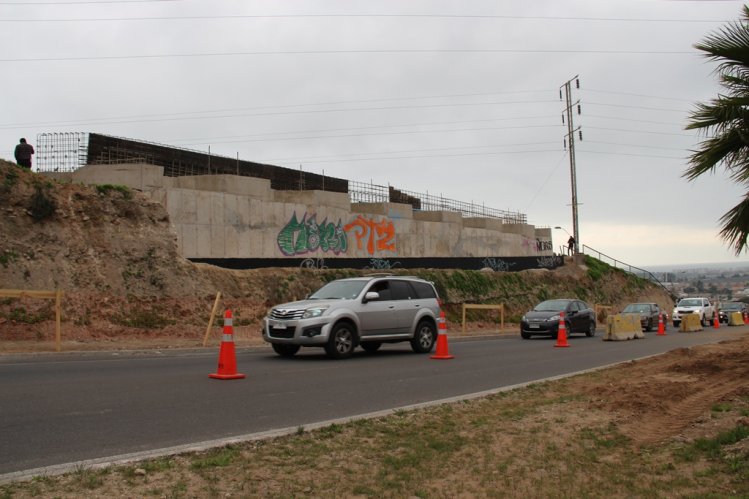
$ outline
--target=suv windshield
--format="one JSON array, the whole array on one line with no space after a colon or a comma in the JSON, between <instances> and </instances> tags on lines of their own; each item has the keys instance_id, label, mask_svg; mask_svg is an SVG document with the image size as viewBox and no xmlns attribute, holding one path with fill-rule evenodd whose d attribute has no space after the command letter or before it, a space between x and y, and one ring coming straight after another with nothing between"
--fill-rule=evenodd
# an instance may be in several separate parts
<instances>
[{"instance_id":1,"label":"suv windshield","mask_svg":"<svg viewBox=\"0 0 749 499\"><path fill-rule=\"evenodd\" d=\"M362 280L351 280L349 281L334 281L327 284L311 295L308 299L355 299L360 293L368 281Z\"/></svg>"},{"instance_id":2,"label":"suv windshield","mask_svg":"<svg viewBox=\"0 0 749 499\"><path fill-rule=\"evenodd\" d=\"M682 299L678 304L678 306L702 306L702 300L698 299Z\"/></svg>"},{"instance_id":3,"label":"suv windshield","mask_svg":"<svg viewBox=\"0 0 749 499\"><path fill-rule=\"evenodd\" d=\"M723 310L741 310L742 306L742 304L738 303L725 303L723 306Z\"/></svg>"},{"instance_id":4,"label":"suv windshield","mask_svg":"<svg viewBox=\"0 0 749 499\"><path fill-rule=\"evenodd\" d=\"M556 312L565 310L569 302L566 300L549 300L541 303L537 305L534 309L536 311L552 311Z\"/></svg>"}]
</instances>

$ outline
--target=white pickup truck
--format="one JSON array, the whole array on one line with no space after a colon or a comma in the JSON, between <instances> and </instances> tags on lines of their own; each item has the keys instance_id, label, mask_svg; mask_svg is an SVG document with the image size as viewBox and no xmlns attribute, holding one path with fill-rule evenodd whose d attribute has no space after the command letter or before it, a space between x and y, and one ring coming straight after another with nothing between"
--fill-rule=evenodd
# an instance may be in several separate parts
<instances>
[{"instance_id":1,"label":"white pickup truck","mask_svg":"<svg viewBox=\"0 0 749 499\"><path fill-rule=\"evenodd\" d=\"M682 316L686 314L699 314L700 320L703 327L709 326L713 322L716 312L714 305L706 298L699 297L697 298L684 298L679 301L673 311L672 318L673 324L676 328L680 325Z\"/></svg>"}]
</instances>

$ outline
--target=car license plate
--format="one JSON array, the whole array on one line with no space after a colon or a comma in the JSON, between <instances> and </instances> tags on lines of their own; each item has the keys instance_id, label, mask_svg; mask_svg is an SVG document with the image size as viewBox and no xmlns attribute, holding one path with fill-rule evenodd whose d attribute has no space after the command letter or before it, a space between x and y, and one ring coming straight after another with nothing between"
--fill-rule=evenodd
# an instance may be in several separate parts
<instances>
[{"instance_id":1,"label":"car license plate","mask_svg":"<svg viewBox=\"0 0 749 499\"><path fill-rule=\"evenodd\" d=\"M540 326L537 324L529 324L529 328L532 329L539 329Z\"/></svg>"},{"instance_id":2,"label":"car license plate","mask_svg":"<svg viewBox=\"0 0 749 499\"><path fill-rule=\"evenodd\" d=\"M274 328L275 329L286 329L287 327L286 323L285 323L281 321L270 321L270 326Z\"/></svg>"}]
</instances>

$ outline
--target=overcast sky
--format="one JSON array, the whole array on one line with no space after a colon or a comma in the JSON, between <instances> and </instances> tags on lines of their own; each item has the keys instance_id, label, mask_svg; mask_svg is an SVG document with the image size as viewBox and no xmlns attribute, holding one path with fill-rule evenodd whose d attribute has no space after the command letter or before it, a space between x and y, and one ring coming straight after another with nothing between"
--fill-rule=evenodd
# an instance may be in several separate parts
<instances>
[{"instance_id":1,"label":"overcast sky","mask_svg":"<svg viewBox=\"0 0 749 499\"><path fill-rule=\"evenodd\" d=\"M38 133L79 131L101 133L183 147L249 160L421 192L527 214L530 224L552 227L555 247L565 243L572 226L570 171L559 90L566 81L579 74L580 88L572 91L583 112L573 117L584 138L576 143L580 243L635 266L712 262L747 262L746 253L737 259L718 235L720 217L746 193L721 170L690 183L681 178L690 152L702 137L683 129L693 104L715 97L720 90L711 64L691 46L732 19L738 19L743 1L393 0L291 1L197 0L49 1L0 1L0 66L3 70L0 122L0 157L11 160L20 136L35 144Z\"/></svg>"}]
</instances>

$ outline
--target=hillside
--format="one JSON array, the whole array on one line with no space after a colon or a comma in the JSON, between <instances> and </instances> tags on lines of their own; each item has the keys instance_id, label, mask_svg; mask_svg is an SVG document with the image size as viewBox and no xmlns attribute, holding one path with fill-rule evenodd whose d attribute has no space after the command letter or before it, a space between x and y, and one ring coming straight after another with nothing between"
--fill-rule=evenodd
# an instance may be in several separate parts
<instances>
[{"instance_id":1,"label":"hillside","mask_svg":"<svg viewBox=\"0 0 749 499\"><path fill-rule=\"evenodd\" d=\"M191 262L180 256L165 208L138 192L119 186L88 186L59 183L0 160L0 235L0 289L64 290L62 336L67 350L110 344L117 347L129 339L152 340L154 345L198 345L202 339L217 290L225 296L221 307L233 308L236 324L246 329L237 341L258 342L260 321L269 305L302 297L325 281L348 275L359 275L366 271L295 269L229 270ZM555 297L578 297L591 303L612 305L617 308L630 301L654 301L668 308L671 303L667 294L657 287L589 258L586 266L575 266L569 258L565 266L555 271L536 270L513 273L429 269L402 271L435 281L451 321L460 321L460 303L505 303L509 321L517 320L530 306L543 299ZM0 300L0 352L30 348L29 343L52 338L54 313L50 302L25 298ZM491 317L473 314L473 329L481 329Z\"/></svg>"}]
</instances>

